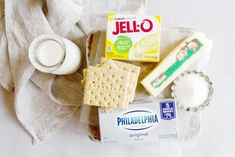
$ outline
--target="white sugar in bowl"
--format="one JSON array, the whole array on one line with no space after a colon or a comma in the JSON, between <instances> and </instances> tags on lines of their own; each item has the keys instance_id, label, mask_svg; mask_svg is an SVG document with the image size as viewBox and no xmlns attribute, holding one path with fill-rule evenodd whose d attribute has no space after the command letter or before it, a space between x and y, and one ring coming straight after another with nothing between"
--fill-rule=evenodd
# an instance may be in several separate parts
<instances>
[{"instance_id":1,"label":"white sugar in bowl","mask_svg":"<svg viewBox=\"0 0 235 157\"><path fill-rule=\"evenodd\" d=\"M55 74L60 75L70 74L76 72L79 68L81 66L82 60L82 54L80 48L75 44L71 41L58 35L54 34L44 34L35 38L30 45L28 53L29 53L29 58L32 65L38 70L42 72Z\"/></svg>"}]
</instances>

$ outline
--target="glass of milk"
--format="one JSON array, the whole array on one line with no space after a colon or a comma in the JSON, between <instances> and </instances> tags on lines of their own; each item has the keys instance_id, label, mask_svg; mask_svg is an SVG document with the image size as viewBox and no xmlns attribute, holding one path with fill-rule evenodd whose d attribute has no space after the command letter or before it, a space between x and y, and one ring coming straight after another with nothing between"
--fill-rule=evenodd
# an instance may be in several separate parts
<instances>
[{"instance_id":1,"label":"glass of milk","mask_svg":"<svg viewBox=\"0 0 235 157\"><path fill-rule=\"evenodd\" d=\"M82 61L82 55L81 51L77 45L76 45L71 41L65 38L59 36L55 34L43 34L34 39L30 45L29 50L29 57L30 61L35 68L42 72L55 74L59 75L70 74L78 70L81 65Z\"/></svg>"}]
</instances>

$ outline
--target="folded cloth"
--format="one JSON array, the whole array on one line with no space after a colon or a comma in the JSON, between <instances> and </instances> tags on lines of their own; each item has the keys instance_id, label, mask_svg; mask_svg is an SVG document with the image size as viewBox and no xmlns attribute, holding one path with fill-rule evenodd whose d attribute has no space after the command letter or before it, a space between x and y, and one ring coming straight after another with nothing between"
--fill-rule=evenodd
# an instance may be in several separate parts
<instances>
[{"instance_id":1,"label":"folded cloth","mask_svg":"<svg viewBox=\"0 0 235 157\"><path fill-rule=\"evenodd\" d=\"M46 139L65 124L79 108L82 103L82 98L83 90L80 82L82 78L82 70L86 65L85 58L82 68L73 74L65 76L58 76L42 73L36 70L30 63L28 57L28 48L32 40L39 35L46 33L55 33L74 41L82 50L85 54L85 44L87 33L94 29L98 29L101 23L104 27L105 15L108 12L123 11L134 12L143 11L145 4L145 0L138 0L134 1L130 0L122 0L117 2L110 0L106 1L84 0L25 0L18 1L10 0L0 0L0 84L7 90L14 90L15 94L14 104L17 117L20 122L33 138L33 142L37 143Z\"/></svg>"},{"instance_id":2,"label":"folded cloth","mask_svg":"<svg viewBox=\"0 0 235 157\"><path fill-rule=\"evenodd\" d=\"M12 90L14 86L13 83L13 79L11 71L9 58L7 46L7 42L5 28L4 8L4 4L3 1L0 1L0 40L1 38L0 43L0 83L4 88L8 90Z\"/></svg>"}]
</instances>

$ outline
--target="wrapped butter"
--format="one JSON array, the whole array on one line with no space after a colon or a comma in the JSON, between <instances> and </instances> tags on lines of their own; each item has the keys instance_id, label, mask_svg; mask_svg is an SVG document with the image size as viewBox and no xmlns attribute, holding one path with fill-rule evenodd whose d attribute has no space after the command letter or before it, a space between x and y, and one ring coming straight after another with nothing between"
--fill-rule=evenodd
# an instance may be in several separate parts
<instances>
[{"instance_id":1,"label":"wrapped butter","mask_svg":"<svg viewBox=\"0 0 235 157\"><path fill-rule=\"evenodd\" d=\"M212 41L204 36L204 35L200 33L196 33L184 39L172 52L170 52L149 74L140 82L151 95L156 96L163 90L177 77L193 63L199 58L202 53L211 49L212 45Z\"/></svg>"},{"instance_id":2,"label":"wrapped butter","mask_svg":"<svg viewBox=\"0 0 235 157\"><path fill-rule=\"evenodd\" d=\"M125 60L137 61L150 62L155 62L159 61L160 42L161 22L161 17L159 16L134 15L125 14L109 14L108 19L106 39L105 53L105 57L110 59Z\"/></svg>"},{"instance_id":3,"label":"wrapped butter","mask_svg":"<svg viewBox=\"0 0 235 157\"><path fill-rule=\"evenodd\" d=\"M160 139L174 139L178 138L178 133L177 114L175 101L172 99L165 99L158 101L140 102L136 102L130 105L129 109L125 110L126 111L120 110L113 110L108 113L105 112L101 109L99 109L99 119L100 127L101 141L103 144L110 143L128 144L139 143L147 142L147 143L151 142L155 142Z\"/></svg>"}]
</instances>

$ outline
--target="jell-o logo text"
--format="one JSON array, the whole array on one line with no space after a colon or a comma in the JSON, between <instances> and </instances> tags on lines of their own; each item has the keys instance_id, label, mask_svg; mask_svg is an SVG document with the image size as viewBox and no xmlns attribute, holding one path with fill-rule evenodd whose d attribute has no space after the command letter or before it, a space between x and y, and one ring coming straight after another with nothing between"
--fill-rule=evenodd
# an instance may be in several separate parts
<instances>
[{"instance_id":1,"label":"jell-o logo text","mask_svg":"<svg viewBox=\"0 0 235 157\"><path fill-rule=\"evenodd\" d=\"M116 30L113 31L112 34L115 35L123 33L127 33L140 32L140 31L145 32L150 32L152 30L153 26L153 25L152 21L148 19L143 19L145 20L142 20L141 24L137 24L137 22L135 21L119 21L115 22L115 26Z\"/></svg>"}]
</instances>

